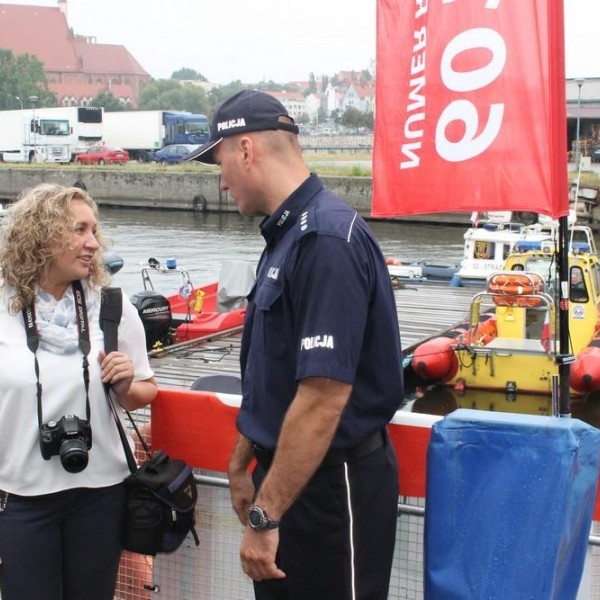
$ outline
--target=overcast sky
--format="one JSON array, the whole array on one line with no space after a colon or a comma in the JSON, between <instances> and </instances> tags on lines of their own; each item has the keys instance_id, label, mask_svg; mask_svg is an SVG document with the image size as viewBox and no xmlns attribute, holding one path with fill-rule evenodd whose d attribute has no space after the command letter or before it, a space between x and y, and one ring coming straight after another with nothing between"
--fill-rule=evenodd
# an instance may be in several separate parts
<instances>
[{"instance_id":1,"label":"overcast sky","mask_svg":"<svg viewBox=\"0 0 600 600\"><path fill-rule=\"evenodd\" d=\"M147 71L155 78L169 78L172 72L183 67L191 67L215 83L226 83L238 79L245 83L254 83L263 80L282 82L293 80L307 80L309 73L333 75L340 70L361 70L369 67L375 57L375 0L213 0L68 0L68 16L75 33L96 37L99 43L124 45ZM566 64L567 77L600 77L600 0L565 0ZM56 0L25 0L8 2L3 0L0 3L57 6Z\"/></svg>"}]
</instances>

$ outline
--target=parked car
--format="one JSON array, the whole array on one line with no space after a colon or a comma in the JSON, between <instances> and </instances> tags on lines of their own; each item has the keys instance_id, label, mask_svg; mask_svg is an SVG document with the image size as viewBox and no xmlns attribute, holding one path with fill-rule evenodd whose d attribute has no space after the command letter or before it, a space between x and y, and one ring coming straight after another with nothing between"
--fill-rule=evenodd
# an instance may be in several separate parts
<instances>
[{"instance_id":1,"label":"parked car","mask_svg":"<svg viewBox=\"0 0 600 600\"><path fill-rule=\"evenodd\" d=\"M153 160L162 164L173 164L181 162L182 159L198 147L197 145L185 144L172 144L154 153Z\"/></svg>"},{"instance_id":2,"label":"parked car","mask_svg":"<svg viewBox=\"0 0 600 600\"><path fill-rule=\"evenodd\" d=\"M97 164L101 165L108 164L123 164L129 162L129 155L127 151L117 146L97 145L89 148L85 153L77 154L74 159L77 164Z\"/></svg>"},{"instance_id":3,"label":"parked car","mask_svg":"<svg viewBox=\"0 0 600 600\"><path fill-rule=\"evenodd\" d=\"M593 148L591 152L591 161L594 162L600 162L600 145L598 145Z\"/></svg>"}]
</instances>

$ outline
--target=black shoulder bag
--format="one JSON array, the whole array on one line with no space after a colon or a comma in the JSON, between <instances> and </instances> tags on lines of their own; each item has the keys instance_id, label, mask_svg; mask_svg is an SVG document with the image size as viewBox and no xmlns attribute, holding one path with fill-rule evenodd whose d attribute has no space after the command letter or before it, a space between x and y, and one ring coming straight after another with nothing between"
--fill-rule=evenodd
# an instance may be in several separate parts
<instances>
[{"instance_id":1,"label":"black shoulder bag","mask_svg":"<svg viewBox=\"0 0 600 600\"><path fill-rule=\"evenodd\" d=\"M183 542L190 531L197 546L199 541L195 528L195 507L197 500L197 488L191 467L182 460L172 459L162 451L152 452L141 435L130 413L125 411L148 457L138 468L126 435L111 398L109 386L105 386L108 402L119 432L131 474L125 479L126 493L126 504L121 536L121 547L127 551L148 555L174 552ZM104 288L101 302L100 325L104 335L106 354L118 348L118 328L122 311L122 294L120 288Z\"/></svg>"}]
</instances>

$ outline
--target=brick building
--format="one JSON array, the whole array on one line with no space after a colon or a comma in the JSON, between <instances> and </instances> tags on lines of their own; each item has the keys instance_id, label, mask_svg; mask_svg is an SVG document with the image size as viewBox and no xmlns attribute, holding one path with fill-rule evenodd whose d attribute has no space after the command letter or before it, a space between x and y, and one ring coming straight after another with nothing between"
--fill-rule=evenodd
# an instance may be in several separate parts
<instances>
[{"instance_id":1,"label":"brick building","mask_svg":"<svg viewBox=\"0 0 600 600\"><path fill-rule=\"evenodd\" d=\"M76 35L68 25L67 0L58 0L58 7L52 7L0 4L0 49L11 50L15 55L27 53L34 55L43 63L49 89L56 94L60 106L87 106L99 92L109 91L123 103L137 107L137 99L143 83L150 81L151 77L123 45L97 44L95 38Z\"/></svg>"}]
</instances>

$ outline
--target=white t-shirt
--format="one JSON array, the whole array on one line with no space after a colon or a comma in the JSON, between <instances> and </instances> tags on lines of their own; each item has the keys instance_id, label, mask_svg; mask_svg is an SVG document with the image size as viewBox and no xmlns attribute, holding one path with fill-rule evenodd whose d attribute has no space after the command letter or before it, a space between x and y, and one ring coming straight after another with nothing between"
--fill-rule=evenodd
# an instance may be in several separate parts
<instances>
[{"instance_id":1,"label":"white t-shirt","mask_svg":"<svg viewBox=\"0 0 600 600\"><path fill-rule=\"evenodd\" d=\"M100 302L96 302L89 317L91 350L88 356L90 377L89 394L91 413L92 444L87 467L79 473L70 473L63 468L58 454L45 461L40 452L34 356L29 349L22 314L9 315L4 296L0 295L0 489L15 494L27 496L45 494L78 487L96 488L113 485L122 481L129 473L123 447L101 383L98 355L104 347L103 334L99 325ZM41 348L37 351L42 389L42 422L58 421L62 416L70 414L86 419L86 407L82 363L83 355L79 350L72 354L54 354ZM128 355L134 363L135 380L145 380L153 375L147 356L143 326L135 308L124 294L122 316L118 332L119 351Z\"/></svg>"}]
</instances>

